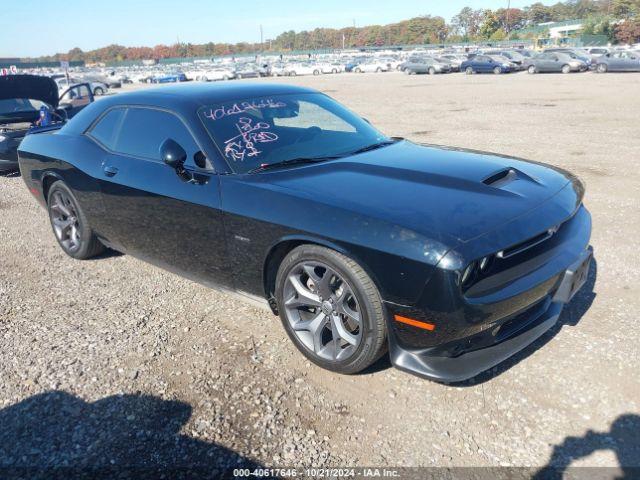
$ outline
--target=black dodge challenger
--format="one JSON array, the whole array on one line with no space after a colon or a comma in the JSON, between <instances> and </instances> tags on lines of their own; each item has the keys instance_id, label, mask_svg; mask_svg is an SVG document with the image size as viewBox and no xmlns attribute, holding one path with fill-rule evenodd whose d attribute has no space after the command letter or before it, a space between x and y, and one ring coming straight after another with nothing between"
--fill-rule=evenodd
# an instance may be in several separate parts
<instances>
[{"instance_id":1,"label":"black dodge challenger","mask_svg":"<svg viewBox=\"0 0 640 480\"><path fill-rule=\"evenodd\" d=\"M117 95L89 105L58 131L27 135L19 149L20 170L28 188L49 213L53 231L62 249L73 258L88 259L107 247L139 257L193 279L259 302L278 314L291 340L304 355L320 366L341 373L360 372L388 351L396 367L442 382L457 382L474 376L519 351L554 325L564 305L585 282L592 254L589 245L592 219L583 204L583 186L575 176L556 168L511 157L424 145L383 135L369 123L320 92L295 86L256 84L176 86Z\"/></svg>"}]
</instances>

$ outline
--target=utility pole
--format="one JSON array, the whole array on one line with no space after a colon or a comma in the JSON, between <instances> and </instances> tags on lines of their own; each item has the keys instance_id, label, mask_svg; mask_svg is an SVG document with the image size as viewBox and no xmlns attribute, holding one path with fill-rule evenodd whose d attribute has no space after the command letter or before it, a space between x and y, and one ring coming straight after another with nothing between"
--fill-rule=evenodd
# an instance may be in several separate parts
<instances>
[{"instance_id":1,"label":"utility pole","mask_svg":"<svg viewBox=\"0 0 640 480\"><path fill-rule=\"evenodd\" d=\"M510 21L510 0L507 0L506 22L506 27L507 39L509 38L510 30L509 19Z\"/></svg>"}]
</instances>

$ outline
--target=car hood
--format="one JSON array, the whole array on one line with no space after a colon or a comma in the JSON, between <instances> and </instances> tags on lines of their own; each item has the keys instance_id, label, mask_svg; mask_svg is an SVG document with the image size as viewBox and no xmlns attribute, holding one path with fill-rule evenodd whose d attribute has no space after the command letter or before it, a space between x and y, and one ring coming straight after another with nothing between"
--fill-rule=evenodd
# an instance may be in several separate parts
<instances>
[{"instance_id":1,"label":"car hood","mask_svg":"<svg viewBox=\"0 0 640 480\"><path fill-rule=\"evenodd\" d=\"M418 145L404 140L387 147L334 161L255 175L270 188L284 189L293 194L385 221L441 241L456 242L469 240L492 230L531 211L553 197L570 183L574 183L577 196L581 199L583 186L571 173L556 168L511 157L467 150Z\"/></svg>"},{"instance_id":2,"label":"car hood","mask_svg":"<svg viewBox=\"0 0 640 480\"><path fill-rule=\"evenodd\" d=\"M9 75L0 77L0 100L12 99L16 98L38 100L48 104L55 109L58 105L59 99L58 87L55 81L48 77L32 75Z\"/></svg>"}]
</instances>

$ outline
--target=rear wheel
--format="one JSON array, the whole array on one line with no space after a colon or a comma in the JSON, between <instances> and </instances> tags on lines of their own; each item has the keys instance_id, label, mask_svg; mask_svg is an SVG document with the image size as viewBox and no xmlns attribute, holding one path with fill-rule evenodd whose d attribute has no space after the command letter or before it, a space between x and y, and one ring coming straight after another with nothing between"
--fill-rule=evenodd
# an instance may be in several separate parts
<instances>
[{"instance_id":1,"label":"rear wheel","mask_svg":"<svg viewBox=\"0 0 640 480\"><path fill-rule=\"evenodd\" d=\"M528 72L529 74L533 74L537 73L536 71L536 67L534 65L530 65L528 68Z\"/></svg>"},{"instance_id":2,"label":"rear wheel","mask_svg":"<svg viewBox=\"0 0 640 480\"><path fill-rule=\"evenodd\" d=\"M93 92L94 96L100 96L104 94L104 89L100 87L96 87Z\"/></svg>"},{"instance_id":3,"label":"rear wheel","mask_svg":"<svg viewBox=\"0 0 640 480\"><path fill-rule=\"evenodd\" d=\"M474 73L474 71L472 67L471 66L467 66L469 67L466 67L465 72L468 75L470 75Z\"/></svg>"},{"instance_id":4,"label":"rear wheel","mask_svg":"<svg viewBox=\"0 0 640 480\"><path fill-rule=\"evenodd\" d=\"M602 63L597 65L597 72L602 73L606 73L608 69L607 65Z\"/></svg>"},{"instance_id":5,"label":"rear wheel","mask_svg":"<svg viewBox=\"0 0 640 480\"><path fill-rule=\"evenodd\" d=\"M357 66L354 70L355 73L362 73L362 70L358 67Z\"/></svg>"},{"instance_id":6,"label":"rear wheel","mask_svg":"<svg viewBox=\"0 0 640 480\"><path fill-rule=\"evenodd\" d=\"M568 64L564 64L566 65L563 65L561 70L563 74L567 74L571 72L571 68Z\"/></svg>"},{"instance_id":7,"label":"rear wheel","mask_svg":"<svg viewBox=\"0 0 640 480\"><path fill-rule=\"evenodd\" d=\"M92 231L86 217L77 200L66 184L61 181L56 181L50 188L47 197L47 207L52 227L56 238L62 250L70 256L77 259L88 259L102 252L105 248Z\"/></svg>"},{"instance_id":8,"label":"rear wheel","mask_svg":"<svg viewBox=\"0 0 640 480\"><path fill-rule=\"evenodd\" d=\"M428 71L429 74L431 75L435 75L436 73L435 69L434 67L430 67Z\"/></svg>"},{"instance_id":9,"label":"rear wheel","mask_svg":"<svg viewBox=\"0 0 640 480\"><path fill-rule=\"evenodd\" d=\"M335 251L315 245L303 245L294 249L283 261L279 268L276 281L276 297L282 322L289 336L296 346L307 358L323 368L345 374L357 373L375 362L385 351L386 330L381 298L373 282L360 265L351 259Z\"/></svg>"},{"instance_id":10,"label":"rear wheel","mask_svg":"<svg viewBox=\"0 0 640 480\"><path fill-rule=\"evenodd\" d=\"M318 70L314 70L313 73L314 76L316 76L320 74L320 71Z\"/></svg>"}]
</instances>

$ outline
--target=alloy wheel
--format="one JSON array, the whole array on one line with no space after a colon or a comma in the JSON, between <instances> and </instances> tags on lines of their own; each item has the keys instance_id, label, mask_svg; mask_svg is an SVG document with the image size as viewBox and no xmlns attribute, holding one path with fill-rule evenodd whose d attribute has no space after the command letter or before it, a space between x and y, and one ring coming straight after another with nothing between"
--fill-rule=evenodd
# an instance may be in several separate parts
<instances>
[{"instance_id":1,"label":"alloy wheel","mask_svg":"<svg viewBox=\"0 0 640 480\"><path fill-rule=\"evenodd\" d=\"M62 191L58 190L53 193L49 206L54 232L59 242L67 251L72 252L76 251L80 249L82 240L80 235L81 227L77 210L72 199Z\"/></svg>"},{"instance_id":2,"label":"alloy wheel","mask_svg":"<svg viewBox=\"0 0 640 480\"><path fill-rule=\"evenodd\" d=\"M308 350L321 359L332 361L341 361L351 357L362 341L362 311L352 288L342 276L326 264L315 261L304 261L294 266L290 271L285 282L283 292L283 305L287 321L299 341Z\"/></svg>"}]
</instances>

